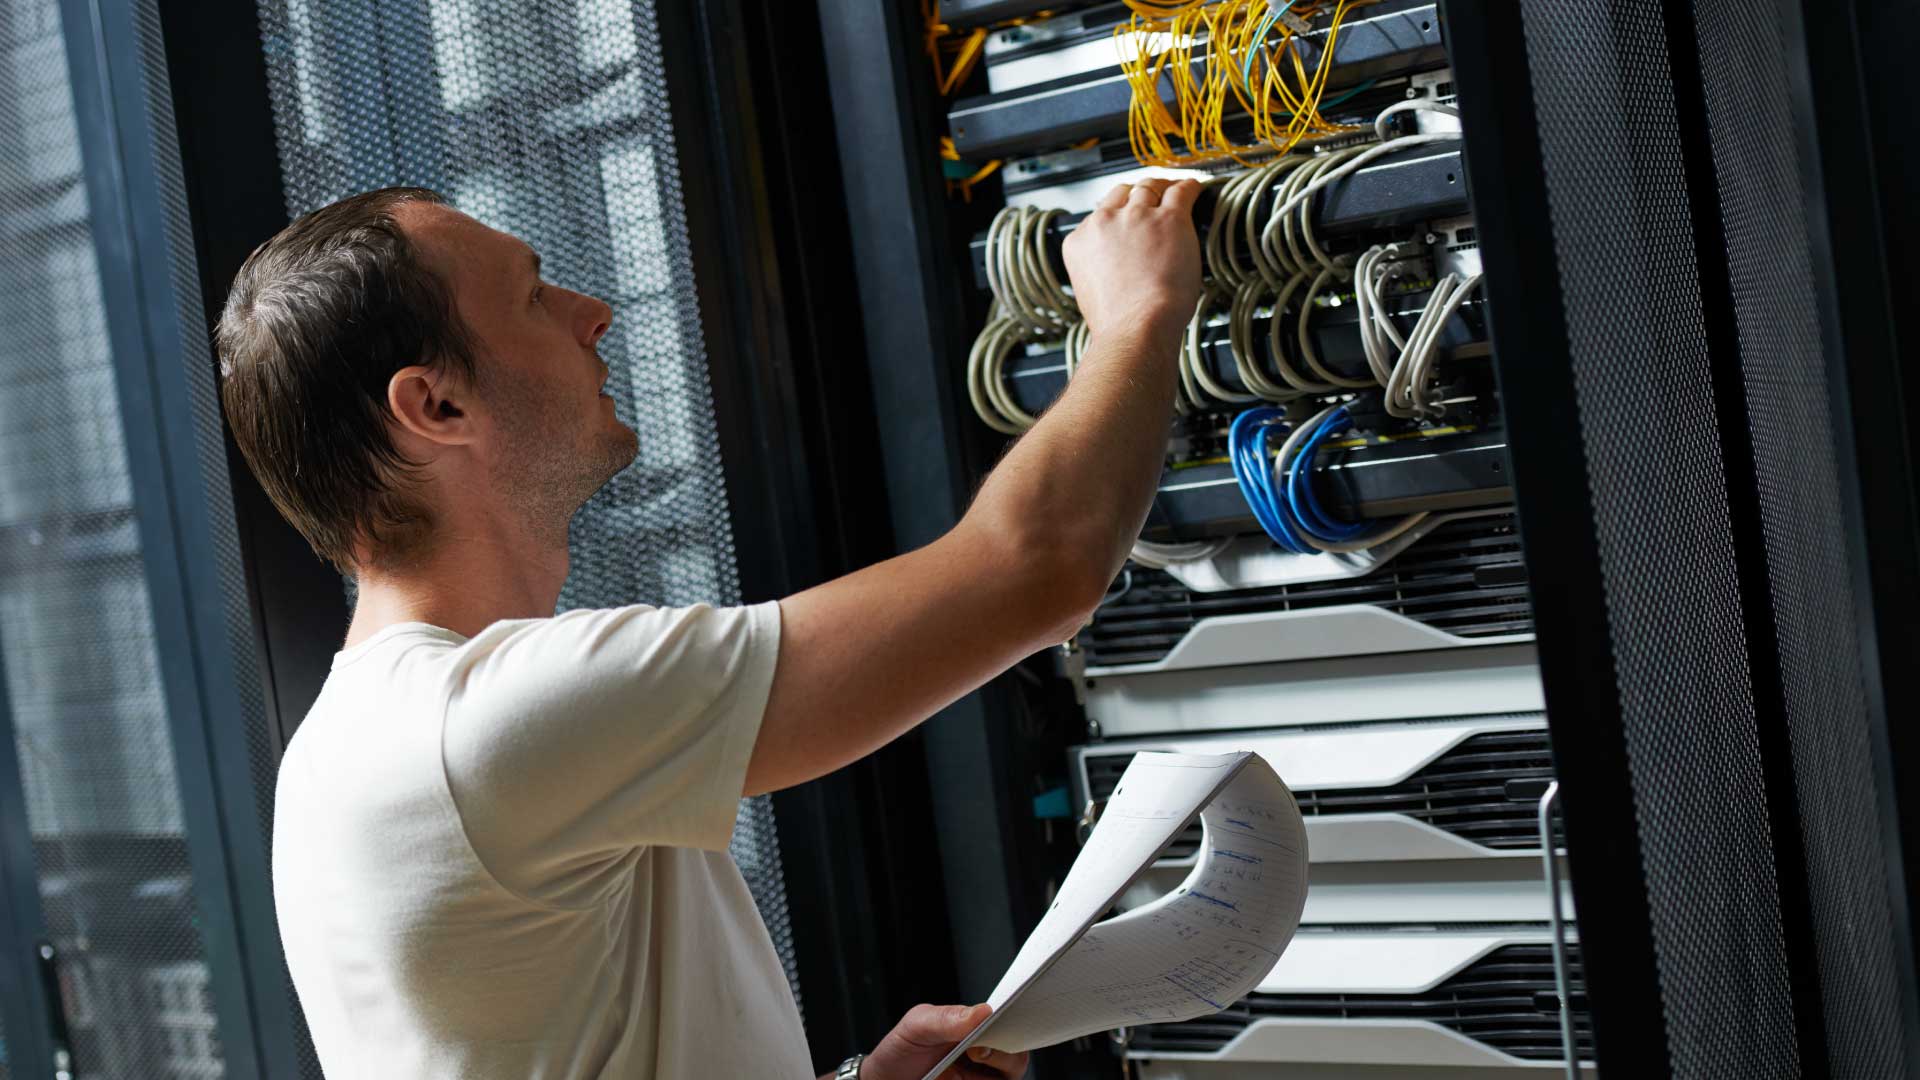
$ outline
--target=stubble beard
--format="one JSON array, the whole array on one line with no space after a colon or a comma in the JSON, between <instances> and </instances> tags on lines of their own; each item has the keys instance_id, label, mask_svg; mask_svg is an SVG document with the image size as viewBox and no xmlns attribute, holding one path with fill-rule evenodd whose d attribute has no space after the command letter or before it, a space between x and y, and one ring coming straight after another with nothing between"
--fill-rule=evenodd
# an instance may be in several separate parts
<instances>
[{"instance_id":1,"label":"stubble beard","mask_svg":"<svg viewBox=\"0 0 1920 1080\"><path fill-rule=\"evenodd\" d=\"M516 403L501 412L507 452L499 457L490 480L521 511L530 531L544 543L566 547L571 518L586 502L637 457L637 437L626 427L597 425L591 434L583 437L580 429L590 421L535 393L518 393L504 399Z\"/></svg>"}]
</instances>

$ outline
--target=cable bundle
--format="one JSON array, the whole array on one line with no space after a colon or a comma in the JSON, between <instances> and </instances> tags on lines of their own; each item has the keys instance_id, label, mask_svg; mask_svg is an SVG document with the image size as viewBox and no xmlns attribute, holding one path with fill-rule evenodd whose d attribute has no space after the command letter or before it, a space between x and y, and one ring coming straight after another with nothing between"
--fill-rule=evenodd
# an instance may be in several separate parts
<instances>
[{"instance_id":1,"label":"cable bundle","mask_svg":"<svg viewBox=\"0 0 1920 1080\"><path fill-rule=\"evenodd\" d=\"M1459 141L1458 132L1415 133L1396 137L1389 135L1388 122L1393 115L1411 111L1427 111L1458 117L1458 111L1454 107L1423 99L1413 99L1390 104L1376 116L1373 126L1379 142L1357 149L1342 160L1337 168L1328 169L1276 207L1273 214L1274 221L1282 218L1331 183L1346 176L1386 154L1417 145L1447 141Z\"/></svg>"},{"instance_id":2,"label":"cable bundle","mask_svg":"<svg viewBox=\"0 0 1920 1080\"><path fill-rule=\"evenodd\" d=\"M1449 132L1389 137L1388 122L1397 113L1419 109L1458 115L1449 106L1413 99L1389 106L1375 118L1376 143L1313 154L1287 154L1221 179L1203 252L1207 278L1181 348L1179 405L1183 411L1256 405L1237 414L1229 429L1229 459L1237 482L1262 529L1281 549L1300 554L1362 551L1400 536L1426 518L1415 514L1386 526L1336 520L1321 504L1311 482L1312 462L1327 438L1352 426L1347 404L1328 405L1304 423L1292 423L1282 405L1305 397L1381 388L1387 413L1398 418L1428 417L1442 410L1431 375L1443 326L1479 284L1479 275L1442 277L1412 331L1403 335L1387 311L1381 289L1413 249L1399 244L1378 245L1355 257L1329 255L1315 234L1313 195L1379 158L1407 147L1457 138ZM985 262L994 308L968 359L969 393L976 412L997 431L1018 435L1037 421L1014 401L1004 379L1006 358L1022 343L1059 337L1070 379L1086 352L1090 333L1052 263L1047 231L1060 212L1009 207L996 216L987 234ZM1321 362L1309 331L1316 300L1330 284L1353 279L1368 373L1363 378L1344 375ZM1134 562L1151 568L1218 555L1228 540L1172 544L1136 543ZM1230 350L1242 391L1215 377L1202 336L1207 323L1224 307ZM1252 329L1258 309L1271 305L1267 346L1273 372L1260 363ZM1275 430L1288 434L1276 453L1269 448ZM1287 340L1287 311L1298 311ZM1270 191L1272 209L1261 218Z\"/></svg>"},{"instance_id":3,"label":"cable bundle","mask_svg":"<svg viewBox=\"0 0 1920 1080\"><path fill-rule=\"evenodd\" d=\"M985 244L986 277L995 300L986 325L975 340L968 359L968 392L976 413L994 430L1013 436L1031 428L1038 419L1015 402L1004 377L1006 362L1016 348L1025 343L1065 335L1080 323L1077 305L1054 269L1047 240L1050 225L1063 211L1007 206L991 222ZM1069 353L1070 370L1079 353ZM1077 339L1084 350L1084 332Z\"/></svg>"},{"instance_id":4,"label":"cable bundle","mask_svg":"<svg viewBox=\"0 0 1920 1080\"><path fill-rule=\"evenodd\" d=\"M998 212L989 227L985 246L986 274L991 292L1002 309L1025 328L1037 334L1060 331L1078 319L1078 309L1055 270L1047 241L1049 227L1064 211L1009 206Z\"/></svg>"},{"instance_id":5,"label":"cable bundle","mask_svg":"<svg viewBox=\"0 0 1920 1080\"><path fill-rule=\"evenodd\" d=\"M1262 530L1282 549L1297 554L1361 551L1395 539L1427 518L1425 513L1413 514L1385 527L1336 520L1322 506L1311 481L1312 467L1320 447L1331 434L1351 427L1347 404L1333 404L1298 425L1288 422L1285 410L1265 405L1239 413L1229 427L1229 459L1237 482ZM1275 430L1289 433L1269 465L1269 441Z\"/></svg>"},{"instance_id":6,"label":"cable bundle","mask_svg":"<svg viewBox=\"0 0 1920 1080\"><path fill-rule=\"evenodd\" d=\"M1216 4L1184 0L1127 0L1134 19L1115 30L1130 87L1129 138L1134 157L1148 165L1187 166L1227 158L1250 166L1252 157L1288 152L1303 139L1352 129L1326 121L1320 112L1340 29L1350 10L1372 0L1336 0L1315 67L1308 71L1294 37L1306 25L1304 16L1328 9L1325 0L1221 0ZM1230 138L1224 129L1230 103L1252 118L1252 142L1242 144ZM1175 99L1172 110L1161 97L1162 79L1171 82ZM1194 75L1194 49L1205 47L1200 77ZM1163 35L1169 43L1155 53L1150 47ZM1185 146L1175 150L1174 136Z\"/></svg>"},{"instance_id":7,"label":"cable bundle","mask_svg":"<svg viewBox=\"0 0 1920 1080\"><path fill-rule=\"evenodd\" d=\"M1284 517L1278 491L1278 484L1269 466L1268 440L1275 430L1289 430L1285 409L1269 406L1259 406L1244 411L1235 417L1229 429L1229 461L1236 480L1243 495L1261 528L1281 549L1302 554L1308 550Z\"/></svg>"},{"instance_id":8,"label":"cable bundle","mask_svg":"<svg viewBox=\"0 0 1920 1080\"><path fill-rule=\"evenodd\" d=\"M1346 376L1321 361L1310 329L1317 298L1330 286L1353 277L1360 264L1327 253L1315 233L1313 195L1383 155L1456 136L1429 132L1389 138L1387 122L1398 113L1416 109L1455 114L1453 108L1417 99L1387 106L1374 121L1377 143L1314 154L1287 154L1236 175L1211 181L1219 187L1204 252L1208 278L1181 347L1179 407L1184 411L1236 408L1257 402L1282 403L1305 396L1379 387L1388 391L1390 413L1397 417L1427 415L1434 408L1426 393L1440 329L1477 282L1447 278L1412 335L1403 337L1378 302L1378 278L1362 282L1362 330L1372 371L1365 377ZM996 304L969 357L969 393L976 412L995 430L1014 435L1031 427L1036 418L1015 402L1003 379L1007 358L1022 343L1063 335L1070 376L1084 350L1086 335L1075 306L1051 260L1048 230L1061 211L1009 206L994 217L986 238L986 273ZM1215 376L1202 336L1210 320L1224 310L1227 317L1229 352L1242 389L1234 389ZM1271 306L1266 350L1272 369L1260 361L1253 328L1258 310ZM1370 252L1361 258L1372 268L1386 265ZM1262 221L1259 213L1272 191L1272 209ZM1387 361L1392 348L1404 363Z\"/></svg>"},{"instance_id":9,"label":"cable bundle","mask_svg":"<svg viewBox=\"0 0 1920 1080\"><path fill-rule=\"evenodd\" d=\"M1321 363L1309 331L1314 300L1328 283L1349 276L1346 263L1329 255L1315 235L1311 201L1292 197L1363 151L1358 147L1312 155L1288 155L1229 179L1221 189L1205 250L1207 266L1218 294L1204 298L1183 355L1182 386L1195 407L1234 406L1254 401L1281 403L1306 395L1372 387L1373 380L1344 377ZM1212 378L1199 338L1208 310L1221 294L1228 299L1229 351L1245 392L1233 391ZM1277 381L1261 363L1255 346L1253 324L1258 310L1270 304L1272 310L1266 349ZM1285 212L1260 221L1257 211L1269 190ZM1286 341L1287 311L1297 310L1293 342ZM1306 366L1304 372L1294 366L1295 356Z\"/></svg>"},{"instance_id":10,"label":"cable bundle","mask_svg":"<svg viewBox=\"0 0 1920 1080\"><path fill-rule=\"evenodd\" d=\"M1374 246L1361 256L1355 267L1355 292L1363 348L1372 371L1385 390L1383 397L1386 413L1400 419L1423 418L1444 413L1444 403L1439 400L1430 371L1439 354L1439 336L1446 323L1480 283L1481 275L1447 274L1436 283L1412 331L1403 337L1386 309L1380 288L1397 273L1395 260L1403 253L1400 244Z\"/></svg>"},{"instance_id":11,"label":"cable bundle","mask_svg":"<svg viewBox=\"0 0 1920 1080\"><path fill-rule=\"evenodd\" d=\"M1275 272L1254 241L1253 212L1277 177L1311 159L1304 155L1288 156L1231 177L1220 183L1203 254L1210 282L1189 330L1181 359L1181 387L1189 405L1196 408L1238 405L1260 400L1283 401L1296 394L1268 377L1257 362L1251 341L1252 312L1262 296L1272 293ZM1223 299L1227 305L1230 355L1246 392L1232 391L1215 380L1200 340L1209 314ZM1242 263L1243 249L1252 262Z\"/></svg>"},{"instance_id":12,"label":"cable bundle","mask_svg":"<svg viewBox=\"0 0 1920 1080\"><path fill-rule=\"evenodd\" d=\"M1077 369L1091 341L1091 332L1052 265L1047 238L1049 229L1061 211L1008 206L996 215L989 228L984 253L989 288L995 299L988 321L969 353L968 392L976 413L991 427L1006 435L1019 435L1038 422L1015 401L1005 380L1005 364L1014 349L1025 343L1059 336L1069 379ZM1230 541L1218 540L1166 543L1137 540L1129 556L1139 565L1160 570L1177 563L1207 559L1223 551Z\"/></svg>"},{"instance_id":13,"label":"cable bundle","mask_svg":"<svg viewBox=\"0 0 1920 1080\"><path fill-rule=\"evenodd\" d=\"M1419 109L1454 114L1452 108L1422 100L1395 103L1380 113L1373 124L1381 142L1309 155L1287 155L1226 180L1217 199L1204 255L1216 291L1204 296L1182 356L1182 388L1194 407L1236 406L1255 401L1282 403L1302 396L1381 387L1394 395L1393 366L1375 363L1370 377L1349 377L1331 369L1319 358L1310 329L1316 300L1328 286L1351 278L1358 265L1329 255L1315 235L1312 197L1326 186L1389 153L1455 136L1436 133L1389 137L1387 123L1394 114ZM1410 359L1408 387L1426 387L1426 372L1436 354L1438 332L1475 283L1453 278L1434 299L1419 331L1409 339L1423 347L1409 353L1392 323L1382 317L1382 329ZM1208 313L1225 295L1228 302L1230 352L1245 392L1234 391L1213 379L1199 340ZM1277 381L1262 367L1254 347L1253 321L1259 308L1271 304L1267 350ZM1413 415L1398 402L1416 402L1419 393L1405 390L1389 410L1396 416ZM1273 208L1263 223L1257 222L1259 208L1267 191L1273 190ZM1294 311L1291 342L1286 338L1289 311Z\"/></svg>"}]
</instances>

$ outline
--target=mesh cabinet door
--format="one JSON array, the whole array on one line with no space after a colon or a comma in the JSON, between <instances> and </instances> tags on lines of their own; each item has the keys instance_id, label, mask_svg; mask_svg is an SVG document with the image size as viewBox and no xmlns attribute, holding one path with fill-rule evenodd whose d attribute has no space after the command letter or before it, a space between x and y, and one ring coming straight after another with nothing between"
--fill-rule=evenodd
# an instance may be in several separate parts
<instances>
[{"instance_id":1,"label":"mesh cabinet door","mask_svg":"<svg viewBox=\"0 0 1920 1080\"><path fill-rule=\"evenodd\" d=\"M1603 1071L1708 1077L1910 1075L1916 1035L1910 897L1900 853L1911 818L1890 727L1909 718L1888 708L1911 680L1877 668L1888 643L1912 656L1911 577L1888 571L1920 562L1904 468L1900 370L1879 229L1843 260L1831 222L1868 219L1882 197L1869 189L1837 200L1822 177L1877 177L1873 155L1846 140L1860 119L1857 14L1874 5L1657 3L1652 0L1450 0L1445 11L1488 273L1489 305L1540 627L1540 650ZM1851 282L1856 305L1842 310L1825 294Z\"/></svg>"},{"instance_id":2,"label":"mesh cabinet door","mask_svg":"<svg viewBox=\"0 0 1920 1080\"><path fill-rule=\"evenodd\" d=\"M430 0L378 4L362 0L260 0L261 22L289 215L304 212L360 190L405 183L437 189L470 215L523 238L541 252L549 279L608 301L615 314L600 348L620 414L640 435L639 459L596 496L573 522L571 566L559 607L739 602L740 587L693 275L659 32L653 3L605 0L531 4L502 0ZM769 799L744 802L732 848L798 991L777 838Z\"/></svg>"},{"instance_id":3,"label":"mesh cabinet door","mask_svg":"<svg viewBox=\"0 0 1920 1080\"><path fill-rule=\"evenodd\" d=\"M196 902L148 586L145 574L61 21L55 0L20 0L0 6L0 585L0 663L36 866L8 871L37 873L44 929L60 956L60 990L79 1068L87 1077L212 1078L224 1073ZM47 1075L41 1063L20 1062L22 1074Z\"/></svg>"}]
</instances>

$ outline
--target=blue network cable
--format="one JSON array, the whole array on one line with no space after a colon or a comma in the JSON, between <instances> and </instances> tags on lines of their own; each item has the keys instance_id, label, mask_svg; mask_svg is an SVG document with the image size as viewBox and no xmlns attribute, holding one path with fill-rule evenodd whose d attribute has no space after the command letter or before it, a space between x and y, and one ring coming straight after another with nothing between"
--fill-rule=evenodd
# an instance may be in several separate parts
<instances>
[{"instance_id":1,"label":"blue network cable","mask_svg":"<svg viewBox=\"0 0 1920 1080\"><path fill-rule=\"evenodd\" d=\"M1229 428L1229 460L1239 487L1257 521L1273 542L1288 552L1307 554L1314 550L1293 530L1281 495L1275 488L1268 443L1272 431L1285 429L1285 410L1265 405L1245 410L1235 417Z\"/></svg>"},{"instance_id":2,"label":"blue network cable","mask_svg":"<svg viewBox=\"0 0 1920 1080\"><path fill-rule=\"evenodd\" d=\"M1248 51L1243 61L1243 83L1250 95L1256 94L1251 79L1251 70L1255 56L1275 22L1291 8L1297 0L1289 0L1286 4L1278 9L1269 13L1253 37Z\"/></svg>"},{"instance_id":3,"label":"blue network cable","mask_svg":"<svg viewBox=\"0 0 1920 1080\"><path fill-rule=\"evenodd\" d=\"M1322 444L1335 433L1352 426L1349 410L1344 406L1327 414L1304 436L1289 462L1281 463L1278 481L1269 441L1274 431L1285 432L1290 428L1283 409L1260 405L1237 414L1229 428L1228 451L1236 482L1262 530L1282 549L1295 554L1316 554L1324 550L1313 541L1323 544L1349 543L1366 534L1372 523L1338 521L1323 506L1312 482L1313 465Z\"/></svg>"},{"instance_id":4,"label":"blue network cable","mask_svg":"<svg viewBox=\"0 0 1920 1080\"><path fill-rule=\"evenodd\" d=\"M1369 527L1366 523L1337 521L1327 514L1320 502L1311 481L1312 466L1320 446L1332 433L1350 426L1350 412L1344 406L1326 415L1314 431L1306 436L1284 473L1285 505L1290 514L1292 527L1300 533L1328 543L1342 543L1354 540L1367 532Z\"/></svg>"}]
</instances>

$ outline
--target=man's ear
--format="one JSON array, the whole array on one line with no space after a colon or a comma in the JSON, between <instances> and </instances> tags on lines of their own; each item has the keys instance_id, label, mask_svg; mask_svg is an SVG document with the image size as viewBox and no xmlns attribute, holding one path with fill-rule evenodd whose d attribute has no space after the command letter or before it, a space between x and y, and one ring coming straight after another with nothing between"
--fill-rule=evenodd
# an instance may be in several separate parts
<instances>
[{"instance_id":1,"label":"man's ear","mask_svg":"<svg viewBox=\"0 0 1920 1080\"><path fill-rule=\"evenodd\" d=\"M388 403L395 420L402 428L428 441L444 445L470 444L477 437L471 409L471 396L463 381L442 368L416 365L404 368L393 375L388 384Z\"/></svg>"}]
</instances>

